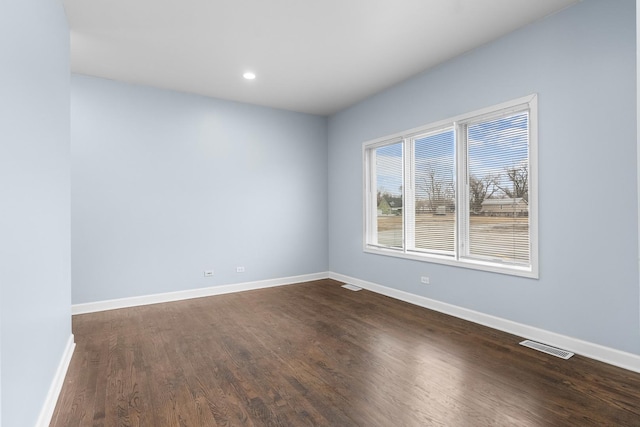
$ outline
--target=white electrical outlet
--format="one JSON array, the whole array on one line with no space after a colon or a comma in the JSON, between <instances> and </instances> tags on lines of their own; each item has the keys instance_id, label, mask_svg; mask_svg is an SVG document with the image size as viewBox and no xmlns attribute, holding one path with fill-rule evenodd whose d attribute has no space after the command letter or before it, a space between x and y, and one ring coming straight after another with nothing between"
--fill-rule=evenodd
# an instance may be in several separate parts
<instances>
[{"instance_id":1,"label":"white electrical outlet","mask_svg":"<svg viewBox=\"0 0 640 427\"><path fill-rule=\"evenodd\" d=\"M214 275L214 271L212 270L208 270L204 271L204 276L206 277L210 277Z\"/></svg>"},{"instance_id":2,"label":"white electrical outlet","mask_svg":"<svg viewBox=\"0 0 640 427\"><path fill-rule=\"evenodd\" d=\"M237 267L236 268L236 272L239 273L244 273L245 271L245 267L241 266Z\"/></svg>"},{"instance_id":3,"label":"white electrical outlet","mask_svg":"<svg viewBox=\"0 0 640 427\"><path fill-rule=\"evenodd\" d=\"M430 280L428 276L421 276L421 280L420 278L422 284L428 284L426 285L430 284Z\"/></svg>"}]
</instances>

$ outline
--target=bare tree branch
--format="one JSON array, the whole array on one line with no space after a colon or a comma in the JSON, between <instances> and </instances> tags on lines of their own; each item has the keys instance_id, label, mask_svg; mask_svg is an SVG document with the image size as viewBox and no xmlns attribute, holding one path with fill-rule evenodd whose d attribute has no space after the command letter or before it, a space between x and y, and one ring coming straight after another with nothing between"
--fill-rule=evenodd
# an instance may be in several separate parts
<instances>
[{"instance_id":1,"label":"bare tree branch","mask_svg":"<svg viewBox=\"0 0 640 427\"><path fill-rule=\"evenodd\" d=\"M469 181L470 210L475 213L480 213L484 200L492 196L499 189L498 185L500 176L489 174L480 180L474 176L470 176Z\"/></svg>"}]
</instances>

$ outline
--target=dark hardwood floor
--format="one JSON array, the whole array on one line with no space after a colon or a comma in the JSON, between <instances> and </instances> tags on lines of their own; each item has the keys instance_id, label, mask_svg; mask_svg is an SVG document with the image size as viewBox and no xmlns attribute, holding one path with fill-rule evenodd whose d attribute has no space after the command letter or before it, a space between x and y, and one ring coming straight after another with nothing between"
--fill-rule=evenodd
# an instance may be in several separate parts
<instances>
[{"instance_id":1,"label":"dark hardwood floor","mask_svg":"<svg viewBox=\"0 0 640 427\"><path fill-rule=\"evenodd\" d=\"M376 426L640 426L640 375L576 355L567 361L517 345L521 338L365 291L354 292L343 289L337 281L325 280L311 283L74 316L73 327L77 346L50 426L62 426Z\"/></svg>"}]
</instances>

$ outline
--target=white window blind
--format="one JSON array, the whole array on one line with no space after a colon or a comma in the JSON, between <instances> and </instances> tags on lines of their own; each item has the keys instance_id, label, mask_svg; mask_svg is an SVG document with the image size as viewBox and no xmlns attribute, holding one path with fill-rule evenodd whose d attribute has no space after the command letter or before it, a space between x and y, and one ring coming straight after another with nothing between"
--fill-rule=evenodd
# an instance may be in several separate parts
<instances>
[{"instance_id":1,"label":"white window blind","mask_svg":"<svg viewBox=\"0 0 640 427\"><path fill-rule=\"evenodd\" d=\"M455 200L456 196L455 183L455 134L453 128L412 138L412 144L414 151L413 161L415 206L415 236L413 249L445 254L452 254L455 249Z\"/></svg>"},{"instance_id":2,"label":"white window blind","mask_svg":"<svg viewBox=\"0 0 640 427\"><path fill-rule=\"evenodd\" d=\"M526 264L530 263L529 218L529 113L525 111L500 117L468 124L466 128L466 142L468 153L469 215L468 251L466 256L482 259L497 260L501 262Z\"/></svg>"},{"instance_id":3,"label":"white window blind","mask_svg":"<svg viewBox=\"0 0 640 427\"><path fill-rule=\"evenodd\" d=\"M376 229L377 245L395 248L402 248L404 239L403 204L403 142L396 142L375 149L375 176L377 216Z\"/></svg>"}]
</instances>

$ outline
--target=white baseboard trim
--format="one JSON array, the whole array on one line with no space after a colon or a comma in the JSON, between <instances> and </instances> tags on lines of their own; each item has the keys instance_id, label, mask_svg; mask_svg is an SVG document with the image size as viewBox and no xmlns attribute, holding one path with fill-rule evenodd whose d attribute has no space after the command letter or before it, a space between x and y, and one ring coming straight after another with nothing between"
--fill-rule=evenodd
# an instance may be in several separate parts
<instances>
[{"instance_id":1,"label":"white baseboard trim","mask_svg":"<svg viewBox=\"0 0 640 427\"><path fill-rule=\"evenodd\" d=\"M168 302L280 286L330 278L341 282L353 284L368 290L416 305L440 312L528 339L544 343L570 351L580 355L632 371L640 373L640 356L523 324L432 299L330 271L312 274L218 286L165 293L72 305L72 315L82 314L122 308Z\"/></svg>"},{"instance_id":2,"label":"white baseboard trim","mask_svg":"<svg viewBox=\"0 0 640 427\"><path fill-rule=\"evenodd\" d=\"M573 352L580 355L632 371L640 373L640 356L545 330L479 312L417 295L337 273L329 272L329 278L361 287L368 290L416 305L499 330L521 337L544 343Z\"/></svg>"},{"instance_id":3,"label":"white baseboard trim","mask_svg":"<svg viewBox=\"0 0 640 427\"><path fill-rule=\"evenodd\" d=\"M40 412L38 419L36 423L36 427L48 427L50 424L65 378L75 347L74 337L72 333L68 339L65 349L48 392L43 406Z\"/></svg>"},{"instance_id":4,"label":"white baseboard trim","mask_svg":"<svg viewBox=\"0 0 640 427\"><path fill-rule=\"evenodd\" d=\"M73 315L90 313L108 310L153 304L169 302L190 299L259 289L294 284L329 278L329 272L317 273L281 278L234 284L216 286L172 292L109 300L72 305L71 310Z\"/></svg>"}]
</instances>

